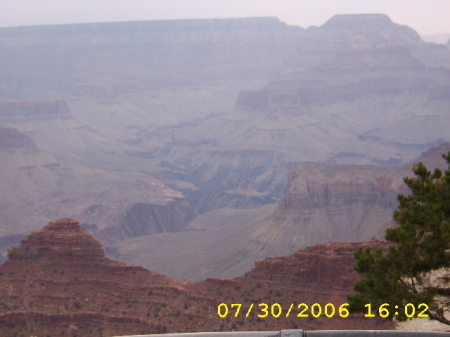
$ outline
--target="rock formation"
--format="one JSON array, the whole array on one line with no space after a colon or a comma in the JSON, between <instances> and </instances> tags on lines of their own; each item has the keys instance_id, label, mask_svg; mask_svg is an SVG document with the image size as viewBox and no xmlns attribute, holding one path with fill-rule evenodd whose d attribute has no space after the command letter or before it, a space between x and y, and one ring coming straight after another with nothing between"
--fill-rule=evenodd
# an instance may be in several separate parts
<instances>
[{"instance_id":1,"label":"rock formation","mask_svg":"<svg viewBox=\"0 0 450 337\"><path fill-rule=\"evenodd\" d=\"M17 121L51 118L70 118L69 109L66 102L60 99L54 100L28 100L0 101L0 120Z\"/></svg>"},{"instance_id":2,"label":"rock formation","mask_svg":"<svg viewBox=\"0 0 450 337\"><path fill-rule=\"evenodd\" d=\"M288 280L293 283L297 282L306 285L314 285L321 284L336 288L347 289L351 288L358 278L358 274L353 271L354 260L353 254L358 247L366 245L374 249L386 249L389 245L387 241L383 240L378 241L356 242L339 242L318 244L299 251L287 257L282 256L278 257L271 257L265 260L255 262L255 268L249 273L255 278L268 278L284 282Z\"/></svg>"},{"instance_id":3,"label":"rock formation","mask_svg":"<svg viewBox=\"0 0 450 337\"><path fill-rule=\"evenodd\" d=\"M0 124L0 148L5 149L22 149L26 153L31 153L40 152L37 146L33 140L22 133L18 130L14 128L4 127Z\"/></svg>"},{"instance_id":4,"label":"rock formation","mask_svg":"<svg viewBox=\"0 0 450 337\"><path fill-rule=\"evenodd\" d=\"M333 44L333 47L337 49L348 46L349 41L355 39L355 31L358 37L363 37L370 43L376 43L391 42L396 44L409 45L414 45L420 43L420 38L419 34L409 27L396 24L385 14L337 14L330 18L325 24L320 27L315 32L318 36L316 40L323 40L328 39L328 43Z\"/></svg>"},{"instance_id":5,"label":"rock formation","mask_svg":"<svg viewBox=\"0 0 450 337\"><path fill-rule=\"evenodd\" d=\"M189 221L195 217L195 213L187 202L179 199L175 199L170 202L162 205L145 203L141 202L132 204L121 217L119 224L115 226L110 226L105 228L96 235L104 242L115 242L129 238L158 233L170 232L174 233L184 231Z\"/></svg>"},{"instance_id":6,"label":"rock formation","mask_svg":"<svg viewBox=\"0 0 450 337\"><path fill-rule=\"evenodd\" d=\"M74 220L66 218L51 222L40 231L33 233L17 247L11 247L8 252L10 260L4 263L0 268L0 281L2 285L2 308L0 328L3 336L15 333L33 332L38 335L68 333L86 336L106 336L136 332L162 333L166 331L166 326L150 320L143 314L139 317L125 313L130 307L125 302L135 304L136 298L126 297L129 292L142 295L157 286L177 292L179 283L154 273L149 272L139 267L134 267L106 259L101 244L96 240ZM119 314L118 305L124 310ZM141 303L141 311L145 303Z\"/></svg>"},{"instance_id":7,"label":"rock formation","mask_svg":"<svg viewBox=\"0 0 450 337\"><path fill-rule=\"evenodd\" d=\"M291 303L325 304L332 303L337 307L346 301L345 297L357 275L352 270L352 253L359 243L345 243L322 245L285 257L280 257L258 262L255 268L245 276L234 279L210 279L197 283L180 282L136 266L132 266L105 258L100 244L73 219L65 218L50 223L41 230L30 234L20 245L9 250L9 260L0 266L0 334L11 336L15 334L51 335L70 334L80 336L102 336L178 332L246 330L264 329L269 330L297 328L310 329L356 329L392 328L391 323L383 320L358 316L346 318L296 318L297 310L288 318L258 318L256 310L250 316L219 318L216 307L221 303L242 303L245 308L252 303L280 303L286 310ZM384 242L369 242L370 247L384 247Z\"/></svg>"},{"instance_id":8,"label":"rock formation","mask_svg":"<svg viewBox=\"0 0 450 337\"><path fill-rule=\"evenodd\" d=\"M308 233L307 240L315 240L308 243L353 240L367 240L374 237L383 238L385 227L390 225L392 214L398 204L397 197L399 193L408 194L409 190L402 180L403 176L414 176L411 170L412 164L422 161L433 171L436 166L446 170L446 164L441 155L450 151L450 143L444 143L439 146L433 147L416 160L407 164L395 167L367 165L341 165L326 163L310 164L290 171L283 196L279 202L275 217L280 222L280 226L298 226L298 230Z\"/></svg>"},{"instance_id":9,"label":"rock formation","mask_svg":"<svg viewBox=\"0 0 450 337\"><path fill-rule=\"evenodd\" d=\"M34 232L29 235L27 240L22 240L20 247L11 247L8 251L8 256L11 261L36 261L42 258L50 260L61 260L67 262L99 262L104 256L104 251L100 243L96 240L84 229L80 227L78 221L67 218L50 222L42 231Z\"/></svg>"}]
</instances>

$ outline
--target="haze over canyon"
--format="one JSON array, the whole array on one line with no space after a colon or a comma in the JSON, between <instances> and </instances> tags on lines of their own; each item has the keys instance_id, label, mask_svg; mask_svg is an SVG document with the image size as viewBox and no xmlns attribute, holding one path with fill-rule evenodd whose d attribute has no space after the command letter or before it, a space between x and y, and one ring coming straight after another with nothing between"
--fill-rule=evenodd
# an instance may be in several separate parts
<instances>
[{"instance_id":1,"label":"haze over canyon","mask_svg":"<svg viewBox=\"0 0 450 337\"><path fill-rule=\"evenodd\" d=\"M430 168L445 167L441 154L450 151L450 44L427 43L411 28L396 24L385 14L334 15L323 26L304 28L288 25L273 17L229 19L122 22L0 28L0 245L4 262L10 245L22 247L8 251L0 279L5 285L20 283L31 300L19 300L9 292L0 329L15 323L14 332L22 331L15 322L33 317L43 310L48 323L63 320L67 326L80 324L86 314L98 323L81 329L86 337L101 328L106 337L121 315L132 328L122 333L183 331L182 324L190 327L185 331L240 328L218 319L207 323L208 309L220 288L227 288L229 299L238 299L246 290L262 298L270 282L257 287L255 279L277 279L284 290L304 294L318 287L338 287L326 295L343 301L357 276L350 276L335 286L335 275L328 269L311 273L326 274L326 282L294 271L293 264L302 264L301 270L312 270L322 253L338 259L352 275L351 255L358 242L372 240L368 245L383 246L384 230L391 225L398 193L409 193L403 180L415 162L422 161ZM30 232L39 230L46 222L62 218L78 219L61 221L64 231L62 247L75 231L92 250L85 254L95 254L83 277L82 258L72 268L45 250L25 247L52 247L51 226L21 242ZM121 278L95 307L78 299L94 283L100 286L108 272ZM184 319L175 324L161 298L172 298L173 293L178 298L171 308L194 298L199 307L179 311ZM36 307L37 298L45 298L51 281L61 288L46 309ZM156 312L146 312L141 297L151 290L160 295ZM246 329L293 328L296 322L269 323L254 320ZM58 281L39 269L50 268L58 260ZM121 303L111 314L104 311L113 301ZM32 290L16 279L23 273ZM45 333L60 333L55 325ZM134 307L128 310L118 296ZM391 329L384 320L376 323ZM86 280L82 286L74 278ZM149 268L132 267L122 262Z\"/></svg>"}]
</instances>

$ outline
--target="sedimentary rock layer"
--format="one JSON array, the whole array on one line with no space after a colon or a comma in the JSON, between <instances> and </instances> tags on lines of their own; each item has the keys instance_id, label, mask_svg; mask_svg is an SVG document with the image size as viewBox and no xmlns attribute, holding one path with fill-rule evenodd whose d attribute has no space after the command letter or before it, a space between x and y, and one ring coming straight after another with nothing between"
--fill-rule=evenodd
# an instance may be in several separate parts
<instances>
[{"instance_id":1,"label":"sedimentary rock layer","mask_svg":"<svg viewBox=\"0 0 450 337\"><path fill-rule=\"evenodd\" d=\"M66 102L61 99L55 99L53 100L14 100L0 101L0 120L17 121L52 118L70 118L69 109Z\"/></svg>"},{"instance_id":2,"label":"sedimentary rock layer","mask_svg":"<svg viewBox=\"0 0 450 337\"><path fill-rule=\"evenodd\" d=\"M345 318L335 317L297 318L298 310L294 310L291 317L258 317L258 304L263 303L273 304L278 303L286 310L293 303L322 304L333 303L337 308L346 301L345 295L351 291L352 283L359 277L352 270L352 252L361 243L342 243L316 246L291 256L274 258L256 263L256 268L243 277L232 279L210 279L197 283L180 282L142 268L104 258L102 246L85 230L81 228L76 220L66 218L51 222L41 230L33 233L18 246L9 250L10 260L0 266L0 334L11 336L15 334L58 335L69 332L74 335L95 336L127 335L172 332L249 330L273 330L299 328L310 329L322 328L349 329L392 328L391 323L375 318L368 319L361 316ZM241 303L246 310L253 302L256 310L248 317L231 315L220 318L216 311L219 303L225 303L231 308L231 303ZM370 247L385 247L384 242L367 242Z\"/></svg>"},{"instance_id":3,"label":"sedimentary rock layer","mask_svg":"<svg viewBox=\"0 0 450 337\"><path fill-rule=\"evenodd\" d=\"M280 227L289 224L298 226L299 233L309 233L305 236L310 240L321 240L316 242L355 240L366 240L374 237L383 238L385 226L389 226L393 211L398 206L397 195L401 193L406 194L411 193L403 181L403 177L413 175L411 169L413 162L396 167L390 166L360 165L343 165L327 163L321 163L306 165L290 171L284 193L278 204L275 217L280 223ZM450 143L444 143L425 152L414 163L422 161L433 171L435 167L446 168L442 155L450 150Z\"/></svg>"},{"instance_id":4,"label":"sedimentary rock layer","mask_svg":"<svg viewBox=\"0 0 450 337\"><path fill-rule=\"evenodd\" d=\"M8 256L11 261L17 260L22 261L35 261L41 258L45 258L51 260L57 260L83 262L93 262L101 260L104 256L104 251L100 243L91 236L88 231L80 227L78 221L66 218L57 221L53 221L48 224L43 231L35 232L31 233L26 240L22 240L20 247L11 247L8 251Z\"/></svg>"}]
</instances>

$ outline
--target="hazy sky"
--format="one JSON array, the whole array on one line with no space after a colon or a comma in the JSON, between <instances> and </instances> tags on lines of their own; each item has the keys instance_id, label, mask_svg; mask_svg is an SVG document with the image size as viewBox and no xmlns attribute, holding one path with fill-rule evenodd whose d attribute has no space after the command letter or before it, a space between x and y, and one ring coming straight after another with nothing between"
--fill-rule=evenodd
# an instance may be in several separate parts
<instances>
[{"instance_id":1,"label":"hazy sky","mask_svg":"<svg viewBox=\"0 0 450 337\"><path fill-rule=\"evenodd\" d=\"M312 25L321 25L334 14L359 13L384 13L389 15L394 22L407 25L415 29L420 35L442 33L450 33L450 0L0 0L0 27L11 26L111 21L156 20L188 18L213 18L275 16L289 24L305 27Z\"/></svg>"}]
</instances>

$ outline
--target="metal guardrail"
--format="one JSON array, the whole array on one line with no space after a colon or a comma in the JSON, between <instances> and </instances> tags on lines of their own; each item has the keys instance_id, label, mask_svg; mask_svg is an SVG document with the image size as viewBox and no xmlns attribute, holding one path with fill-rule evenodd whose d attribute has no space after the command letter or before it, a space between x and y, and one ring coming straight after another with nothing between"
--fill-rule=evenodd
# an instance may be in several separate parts
<instances>
[{"instance_id":1,"label":"metal guardrail","mask_svg":"<svg viewBox=\"0 0 450 337\"><path fill-rule=\"evenodd\" d=\"M124 337L450 337L450 332L436 332L414 331L403 331L381 330L319 330L315 331L293 330L282 330L280 331L264 331L222 332L209 332L189 333L167 334L134 335L132 336L121 336Z\"/></svg>"}]
</instances>

